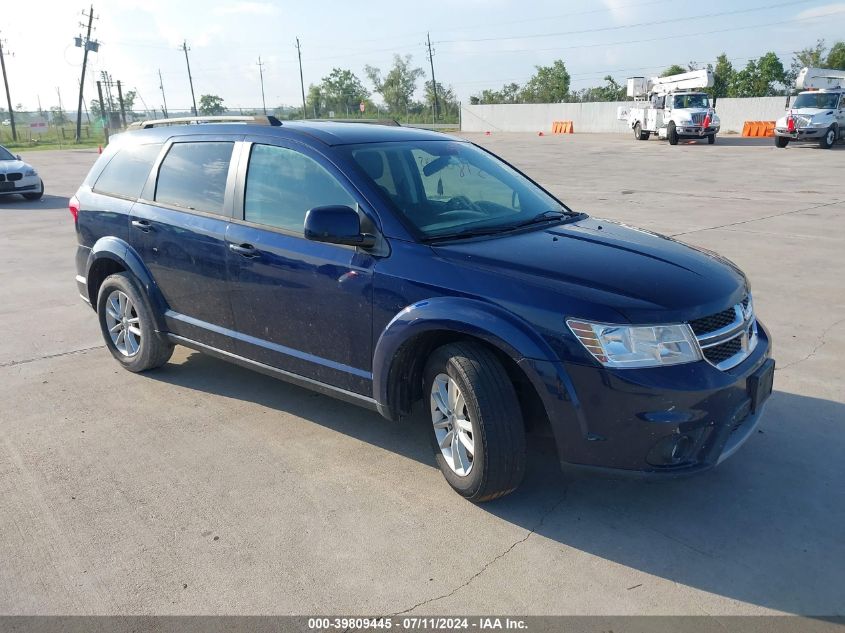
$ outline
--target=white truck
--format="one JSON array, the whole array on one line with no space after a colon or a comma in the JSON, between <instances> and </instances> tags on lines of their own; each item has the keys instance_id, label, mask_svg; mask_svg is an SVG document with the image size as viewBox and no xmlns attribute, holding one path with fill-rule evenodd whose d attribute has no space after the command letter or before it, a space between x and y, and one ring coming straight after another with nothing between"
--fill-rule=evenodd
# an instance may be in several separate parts
<instances>
[{"instance_id":1,"label":"white truck","mask_svg":"<svg viewBox=\"0 0 845 633\"><path fill-rule=\"evenodd\" d=\"M664 77L633 77L627 79L627 95L635 100L632 107L623 106L618 109L617 118L628 123L636 140L648 140L651 134L656 134L661 139L668 139L671 145L676 145L680 139L706 139L712 145L720 128L720 121L710 103L709 95L700 89L714 86L714 75L708 68Z\"/></svg>"},{"instance_id":2,"label":"white truck","mask_svg":"<svg viewBox=\"0 0 845 633\"><path fill-rule=\"evenodd\" d=\"M822 148L829 149L838 141L845 139L845 71L820 68L804 67L796 77L796 88L800 91L791 105L787 104L788 110L787 114L776 121L775 132L775 142L777 147L784 148L792 141L817 141Z\"/></svg>"}]
</instances>

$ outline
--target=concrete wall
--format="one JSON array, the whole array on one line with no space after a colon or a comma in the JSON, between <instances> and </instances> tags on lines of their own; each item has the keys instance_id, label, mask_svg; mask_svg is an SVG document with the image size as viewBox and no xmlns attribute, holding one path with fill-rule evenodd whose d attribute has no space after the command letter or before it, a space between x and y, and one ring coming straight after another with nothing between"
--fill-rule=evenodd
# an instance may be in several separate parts
<instances>
[{"instance_id":1,"label":"concrete wall","mask_svg":"<svg viewBox=\"0 0 845 633\"><path fill-rule=\"evenodd\" d=\"M631 104L627 102L592 102L585 103L527 104L464 105L461 109L461 130L469 132L499 131L514 132L550 132L553 120L572 120L575 133L628 133L627 123L616 120L618 106ZM764 97L760 98L722 98L717 101L716 109L722 123L722 132L741 132L745 120L775 120L784 114L785 97Z\"/></svg>"}]
</instances>

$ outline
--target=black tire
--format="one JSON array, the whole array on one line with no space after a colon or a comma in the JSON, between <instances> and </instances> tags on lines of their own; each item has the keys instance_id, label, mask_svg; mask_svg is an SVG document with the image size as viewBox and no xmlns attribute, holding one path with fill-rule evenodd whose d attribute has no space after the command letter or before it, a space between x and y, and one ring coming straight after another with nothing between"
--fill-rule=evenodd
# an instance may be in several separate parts
<instances>
[{"instance_id":1,"label":"black tire","mask_svg":"<svg viewBox=\"0 0 845 633\"><path fill-rule=\"evenodd\" d=\"M35 201L41 199L44 193L44 187L43 182L41 179L40 182L41 186L40 191L23 193L22 196L27 200Z\"/></svg>"},{"instance_id":2,"label":"black tire","mask_svg":"<svg viewBox=\"0 0 845 633\"><path fill-rule=\"evenodd\" d=\"M648 140L649 136L649 132L643 132L641 126L641 125L638 121L633 128L635 140L641 141Z\"/></svg>"},{"instance_id":3,"label":"black tire","mask_svg":"<svg viewBox=\"0 0 845 633\"><path fill-rule=\"evenodd\" d=\"M674 122L669 122L667 132L667 137L670 145L677 145L679 141L678 132L677 134L676 126Z\"/></svg>"},{"instance_id":4,"label":"black tire","mask_svg":"<svg viewBox=\"0 0 845 633\"><path fill-rule=\"evenodd\" d=\"M838 132L836 126L832 125L825 133L820 142L820 147L824 149L828 149L832 148L836 141L838 137Z\"/></svg>"},{"instance_id":5,"label":"black tire","mask_svg":"<svg viewBox=\"0 0 845 633\"><path fill-rule=\"evenodd\" d=\"M155 323L152 310L145 294L132 276L126 273L118 273L105 278L98 293L97 308L98 318L105 343L114 358L126 369L133 372L141 372L157 368L165 364L171 357L174 346L155 330ZM113 341L109 328L108 320L118 321L108 313L110 300L116 293L123 293L129 300L130 306L125 315L127 319L137 319L136 330L140 332L139 336L133 335L133 340L141 339L133 353L129 353L128 344L124 338L124 352L119 349L120 342ZM126 320L121 327L126 328Z\"/></svg>"},{"instance_id":6,"label":"black tire","mask_svg":"<svg viewBox=\"0 0 845 633\"><path fill-rule=\"evenodd\" d=\"M707 135L708 144L711 145L715 144L716 140L716 135L714 134L711 134Z\"/></svg>"},{"instance_id":7,"label":"black tire","mask_svg":"<svg viewBox=\"0 0 845 633\"><path fill-rule=\"evenodd\" d=\"M786 137L779 136L775 136L775 144L777 148L786 148L789 143L790 139Z\"/></svg>"},{"instance_id":8,"label":"black tire","mask_svg":"<svg viewBox=\"0 0 845 633\"><path fill-rule=\"evenodd\" d=\"M453 343L435 350L430 357L424 370L426 411L431 414L430 400L435 379L443 373L455 382L463 395L466 405L464 412L472 427L473 457L471 467L466 475L459 475L449 464L444 456L432 425L430 435L437 463L446 479L454 490L469 500L478 503L498 498L515 490L523 479L526 462L526 445L523 417L514 387L502 365L492 351L476 343ZM429 424L433 423L433 414L426 417Z\"/></svg>"}]
</instances>

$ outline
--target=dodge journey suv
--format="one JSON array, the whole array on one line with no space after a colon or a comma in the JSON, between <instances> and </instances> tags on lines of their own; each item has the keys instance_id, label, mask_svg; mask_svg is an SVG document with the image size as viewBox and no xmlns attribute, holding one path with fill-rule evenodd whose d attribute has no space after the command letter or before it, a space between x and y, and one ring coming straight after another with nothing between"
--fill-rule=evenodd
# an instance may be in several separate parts
<instances>
[{"instance_id":1,"label":"dodge journey suv","mask_svg":"<svg viewBox=\"0 0 845 633\"><path fill-rule=\"evenodd\" d=\"M473 501L491 500L515 489L525 473L527 430L547 428L562 463L663 477L706 470L730 456L754 431L771 390L774 365L768 332L756 319L748 280L731 261L658 235L575 212L520 171L481 147L443 134L395 126L337 122L284 122L265 117L238 122L203 120L147 122L113 139L70 202L78 239L76 279L81 297L95 309L106 345L115 359L128 370L141 373L165 364L176 343L374 410L393 421L408 417L422 404L437 464L454 490Z\"/></svg>"}]
</instances>

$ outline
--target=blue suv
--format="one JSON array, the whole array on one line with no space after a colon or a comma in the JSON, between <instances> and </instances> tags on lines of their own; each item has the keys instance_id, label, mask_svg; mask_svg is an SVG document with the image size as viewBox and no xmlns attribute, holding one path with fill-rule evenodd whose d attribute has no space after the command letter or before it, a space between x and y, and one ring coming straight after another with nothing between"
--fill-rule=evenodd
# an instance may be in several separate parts
<instances>
[{"instance_id":1,"label":"blue suv","mask_svg":"<svg viewBox=\"0 0 845 633\"><path fill-rule=\"evenodd\" d=\"M664 237L573 211L517 169L479 146L442 134L403 127L341 122L284 122L268 117L239 123L201 120L152 122L113 138L70 203L78 237L77 282L82 298L96 310L107 348L122 366L137 373L166 364L176 343L374 410L393 420L407 418L421 401L437 463L452 488L473 501L491 500L517 488L526 467L526 430L550 428L561 464L660 476L703 471L728 457L753 433L772 388L773 366L768 332L756 319L747 277L730 261Z\"/></svg>"}]
</instances>

